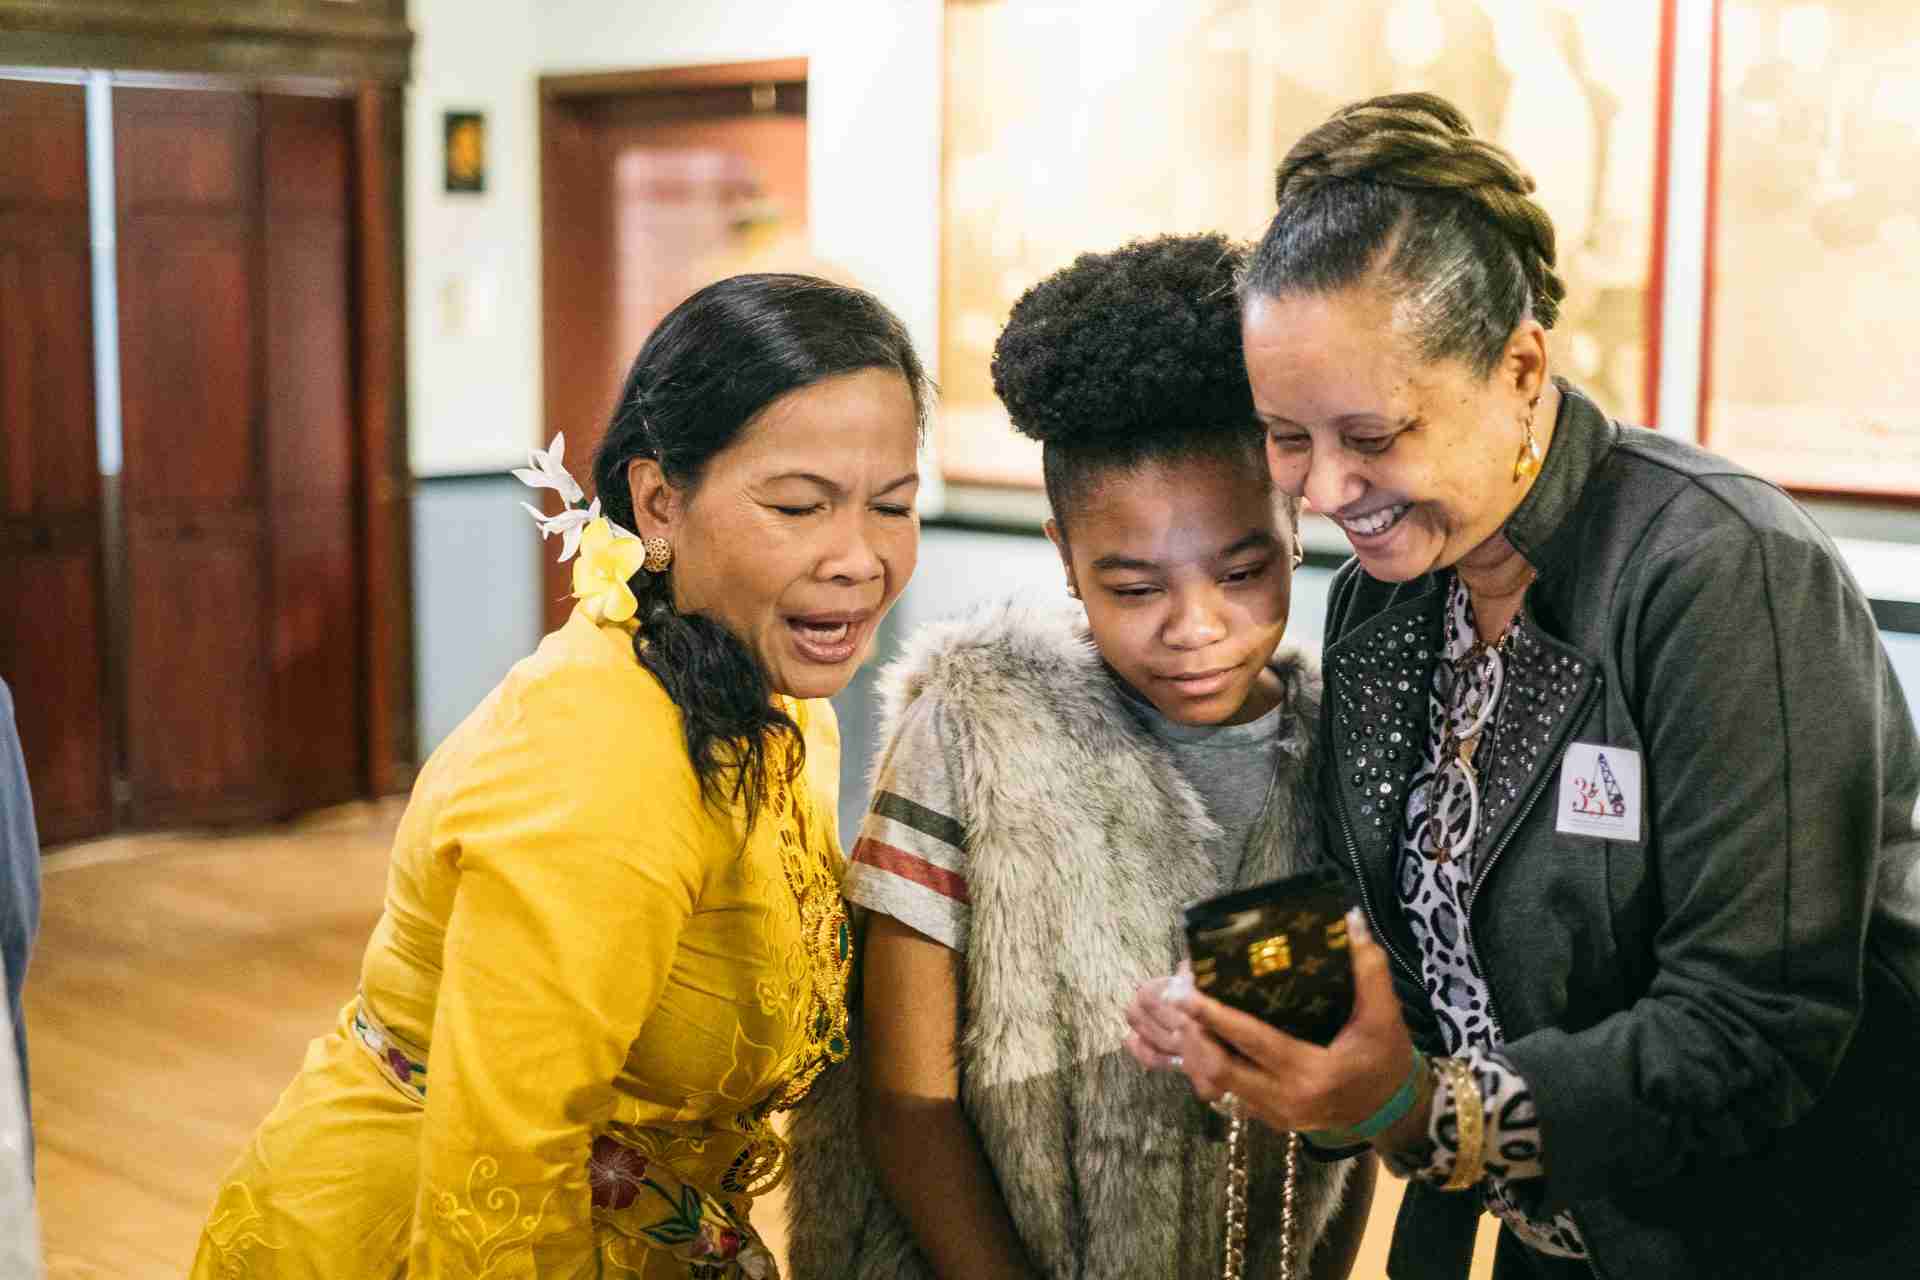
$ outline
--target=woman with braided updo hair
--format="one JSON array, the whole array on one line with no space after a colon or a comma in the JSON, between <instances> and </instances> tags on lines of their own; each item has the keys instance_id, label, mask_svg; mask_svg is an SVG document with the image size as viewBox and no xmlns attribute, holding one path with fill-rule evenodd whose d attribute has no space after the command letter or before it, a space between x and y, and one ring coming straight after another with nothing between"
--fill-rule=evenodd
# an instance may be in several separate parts
<instances>
[{"instance_id":1,"label":"woman with braided updo hair","mask_svg":"<svg viewBox=\"0 0 1920 1280\"><path fill-rule=\"evenodd\" d=\"M1920 750L1867 603L1826 536L1785 494L1720 457L1609 418L1574 386L1550 376L1547 336L1562 299L1552 226L1517 163L1441 99L1416 93L1347 106L1294 146L1278 173L1278 210L1243 280L1245 357L1276 483L1341 525L1355 553L1331 588L1324 654L1322 835L1354 898L1355 1014L1328 1048L1301 1043L1210 1001L1143 986L1129 1011L1134 1057L1153 1069L1181 1065L1199 1095L1336 1153L1371 1144L1410 1185L1395 1235L1393 1277L1465 1276L1480 1210L1503 1223L1495 1276L1910 1276L1920 1235Z\"/></svg>"}]
</instances>

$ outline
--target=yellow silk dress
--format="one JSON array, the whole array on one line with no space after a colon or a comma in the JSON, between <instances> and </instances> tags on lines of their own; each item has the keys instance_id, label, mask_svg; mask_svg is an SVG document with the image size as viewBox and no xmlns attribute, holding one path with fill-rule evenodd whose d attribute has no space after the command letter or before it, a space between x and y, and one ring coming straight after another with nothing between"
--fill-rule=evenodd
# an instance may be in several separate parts
<instances>
[{"instance_id":1,"label":"yellow silk dress","mask_svg":"<svg viewBox=\"0 0 1920 1280\"><path fill-rule=\"evenodd\" d=\"M383 914L365 954L358 993L330 1033L311 1043L302 1068L219 1188L191 1274L197 1280L429 1277L440 1280L572 1280L576 1277L726 1278L775 1274L747 1219L752 1200L783 1178L787 1151L768 1117L800 1100L822 1067L845 1056L850 945L838 885L843 865L835 827L839 739L829 704L786 700L806 740L804 771L771 770L767 804L749 836L742 816L703 805L672 700L634 657L629 631L575 612L452 733L423 769L396 835Z\"/></svg>"}]
</instances>

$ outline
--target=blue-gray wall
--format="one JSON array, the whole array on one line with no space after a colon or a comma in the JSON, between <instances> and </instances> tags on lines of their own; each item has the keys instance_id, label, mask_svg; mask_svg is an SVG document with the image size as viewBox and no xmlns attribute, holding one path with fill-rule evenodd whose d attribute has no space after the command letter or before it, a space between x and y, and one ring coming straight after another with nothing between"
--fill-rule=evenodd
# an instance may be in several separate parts
<instances>
[{"instance_id":1,"label":"blue-gray wall","mask_svg":"<svg viewBox=\"0 0 1920 1280\"><path fill-rule=\"evenodd\" d=\"M518 503L530 492L510 475L439 478L416 481L412 502L417 734L422 759L434 749L521 657L531 652L540 638L541 619L538 600L542 546L554 555L557 543L542 543L536 528Z\"/></svg>"},{"instance_id":2,"label":"blue-gray wall","mask_svg":"<svg viewBox=\"0 0 1920 1280\"><path fill-rule=\"evenodd\" d=\"M540 554L555 554L557 543L543 543L519 503L528 491L504 475L424 479L417 484L414 500L416 647L419 740L423 754L435 747L539 637ZM1064 576L1052 546L1041 536L932 526L924 532L918 571L880 636L875 660L836 701L844 740L841 817L843 835L850 838L865 807L867 767L875 750L873 672L898 651L899 639L917 626L987 601L1009 597L1043 603L1064 601ZM1317 649L1332 572L1307 566L1297 575L1289 634L1291 641ZM1920 634L1885 631L1881 634L1920 721Z\"/></svg>"}]
</instances>

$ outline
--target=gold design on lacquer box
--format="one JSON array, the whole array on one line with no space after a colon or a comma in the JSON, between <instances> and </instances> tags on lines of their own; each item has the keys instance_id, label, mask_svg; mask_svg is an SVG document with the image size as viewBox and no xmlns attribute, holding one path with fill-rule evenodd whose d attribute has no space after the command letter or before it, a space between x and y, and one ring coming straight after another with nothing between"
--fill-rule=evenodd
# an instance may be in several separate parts
<instances>
[{"instance_id":1,"label":"gold design on lacquer box","mask_svg":"<svg viewBox=\"0 0 1920 1280\"><path fill-rule=\"evenodd\" d=\"M1019 293L1078 254L1154 234L1219 230L1251 240L1271 217L1273 171L1290 143L1344 102L1379 93L1428 88L1459 102L1482 132L1511 147L1534 173L1557 226L1569 296L1552 346L1558 366L1616 413L1637 420L1641 412L1645 304L1651 243L1660 0L1211 0L949 0L946 15L945 163L941 350L943 471L961 483L1037 485L1038 449L1013 434L992 391L989 363L994 340Z\"/></svg>"},{"instance_id":2,"label":"gold design on lacquer box","mask_svg":"<svg viewBox=\"0 0 1920 1280\"><path fill-rule=\"evenodd\" d=\"M1821 4L1731 0L1722 7L1719 166L1707 443L1776 481L1807 488L1920 494L1920 354L1913 337L1914 299L1920 295L1920 11L1910 0L1851 0Z\"/></svg>"}]
</instances>

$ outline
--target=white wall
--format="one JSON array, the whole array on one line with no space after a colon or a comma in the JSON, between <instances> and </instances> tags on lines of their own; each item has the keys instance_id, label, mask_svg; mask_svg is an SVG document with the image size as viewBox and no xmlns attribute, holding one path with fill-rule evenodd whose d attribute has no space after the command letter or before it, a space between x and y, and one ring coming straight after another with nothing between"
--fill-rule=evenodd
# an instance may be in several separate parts
<instances>
[{"instance_id":1,"label":"white wall","mask_svg":"<svg viewBox=\"0 0 1920 1280\"><path fill-rule=\"evenodd\" d=\"M835 16L824 24L809 66L810 221L817 254L846 268L902 317L930 371L937 377L943 57L943 7L939 0L842 0L819 5Z\"/></svg>"},{"instance_id":2,"label":"white wall","mask_svg":"<svg viewBox=\"0 0 1920 1280\"><path fill-rule=\"evenodd\" d=\"M537 57L549 72L619 70L659 66L755 60L806 55L819 44L818 27L838 5L831 0L622 0L547 0L539 5ZM846 8L868 7L857 0Z\"/></svg>"},{"instance_id":3,"label":"white wall","mask_svg":"<svg viewBox=\"0 0 1920 1280\"><path fill-rule=\"evenodd\" d=\"M942 5L939 0L645 0L488 0L483 21L467 0L415 0L416 59L408 122L409 386L413 469L420 476L497 469L518 461L542 430L537 102L539 75L808 56L811 223L817 255L844 267L901 314L930 365L937 355ZM447 194L441 188L442 113L463 108L482 109L488 120L488 191L482 195Z\"/></svg>"},{"instance_id":4,"label":"white wall","mask_svg":"<svg viewBox=\"0 0 1920 1280\"><path fill-rule=\"evenodd\" d=\"M417 38L407 124L407 196L408 380L411 463L416 476L494 470L519 463L541 427L541 359L536 30L541 0L413 0L411 17ZM482 110L487 123L487 190L481 194L449 194L442 189L443 111Z\"/></svg>"},{"instance_id":5,"label":"white wall","mask_svg":"<svg viewBox=\"0 0 1920 1280\"><path fill-rule=\"evenodd\" d=\"M844 268L901 313L930 366L936 356L939 210L942 5L939 0L643 0L487 0L415 0L416 59L408 122L409 382L412 468L424 481L415 492L416 654L420 743L428 751L537 639L540 543L515 500L524 495L504 473L542 433L538 80L541 75L806 56L809 60L810 221L816 254ZM482 109L489 125L488 191L475 197L442 192L442 115L448 109ZM478 472L495 479L468 481L445 478ZM929 509L939 501L931 485L922 492Z\"/></svg>"},{"instance_id":6,"label":"white wall","mask_svg":"<svg viewBox=\"0 0 1920 1280\"><path fill-rule=\"evenodd\" d=\"M420 476L495 469L511 465L542 432L537 84L539 75L801 56L809 57L810 220L817 254L846 268L899 312L930 363L936 355L940 152L941 5L938 0L714 0L705 4L680 0L488 0L483 21L466 0L415 0L416 60L408 121L409 383L412 468ZM442 114L463 107L487 112L489 187L483 195L447 194L441 184Z\"/></svg>"}]
</instances>

